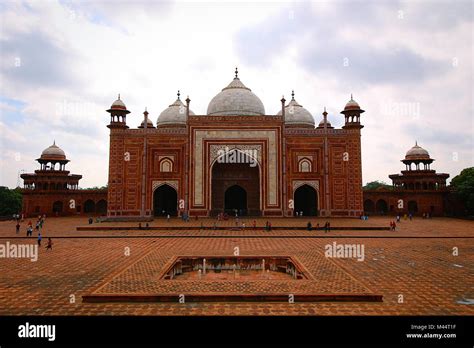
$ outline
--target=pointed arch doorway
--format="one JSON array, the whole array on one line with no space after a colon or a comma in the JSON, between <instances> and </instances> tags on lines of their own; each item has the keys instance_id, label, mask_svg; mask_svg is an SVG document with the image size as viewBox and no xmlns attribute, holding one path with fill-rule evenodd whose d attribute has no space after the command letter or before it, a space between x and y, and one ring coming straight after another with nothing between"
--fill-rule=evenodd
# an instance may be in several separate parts
<instances>
[{"instance_id":1,"label":"pointed arch doorway","mask_svg":"<svg viewBox=\"0 0 474 348\"><path fill-rule=\"evenodd\" d=\"M177 216L177 205L178 201L177 194L176 190L172 187L166 184L163 184L155 189L153 196L153 204L154 216L165 216L169 214L171 216Z\"/></svg>"},{"instance_id":2,"label":"pointed arch doorway","mask_svg":"<svg viewBox=\"0 0 474 348\"><path fill-rule=\"evenodd\" d=\"M317 195L317 191L309 185L305 184L296 189L294 193L294 215L301 212L303 213L303 216L318 216L318 208L317 204L318 202Z\"/></svg>"}]
</instances>

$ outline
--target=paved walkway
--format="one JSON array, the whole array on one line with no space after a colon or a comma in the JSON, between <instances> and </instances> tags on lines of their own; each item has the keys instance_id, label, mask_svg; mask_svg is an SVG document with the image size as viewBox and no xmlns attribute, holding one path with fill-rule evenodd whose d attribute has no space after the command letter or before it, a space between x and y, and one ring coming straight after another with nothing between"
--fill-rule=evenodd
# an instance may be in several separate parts
<instances>
[{"instance_id":1,"label":"paved walkway","mask_svg":"<svg viewBox=\"0 0 474 348\"><path fill-rule=\"evenodd\" d=\"M96 238L87 238L87 234L74 230L78 223L87 224L84 218L47 218L43 233L45 237L52 236L54 243L52 251L40 248L38 262L17 258L0 258L0 315L182 315L458 315L463 314L474 315L474 305L469 303L474 300L474 222L450 219L415 220L402 222L399 231L364 231L365 236L399 236L419 238L355 238L350 235L360 235L363 231L341 231L325 238L291 238L291 233L314 233L305 231L285 231L259 232L251 238L228 235L223 238L193 238L193 236L160 238L149 235L145 238L137 237L136 231L123 233L95 232L90 234ZM324 302L310 303L253 303L247 302L223 303L82 303L82 296L98 291L154 292L158 286L155 278L171 255L192 255L196 254L227 255L232 254L236 246L242 255L295 255L320 284L322 290L329 292L367 289L371 292L383 295L383 303ZM364 262L352 258L323 258L327 245L340 244L359 244L364 246L365 254ZM7 243L36 243L36 238L14 238L14 223L0 221L0 245ZM282 292L299 290L291 284L299 281L290 281L279 284ZM191 292L194 288L188 283L185 287L166 285L170 292L183 290ZM269 282L247 285L249 291L271 286ZM272 223L300 224L297 219L283 220L272 219ZM363 223L358 220L333 220L333 224ZM379 224L390 219L375 218L368 223ZM223 285L210 283L206 291L212 291ZM59 236L82 236L85 238L55 238ZM453 256L453 248L457 248L458 256ZM101 236L111 236L114 238L97 238ZM166 224L165 220L155 224ZM265 238L270 234L275 238ZM439 238L421 238L425 236Z\"/></svg>"}]
</instances>

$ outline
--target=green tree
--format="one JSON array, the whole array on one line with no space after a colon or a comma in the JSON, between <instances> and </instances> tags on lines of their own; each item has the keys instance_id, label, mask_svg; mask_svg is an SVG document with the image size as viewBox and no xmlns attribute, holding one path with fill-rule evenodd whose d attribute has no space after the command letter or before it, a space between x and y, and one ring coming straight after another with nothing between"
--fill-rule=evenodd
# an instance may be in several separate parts
<instances>
[{"instance_id":1,"label":"green tree","mask_svg":"<svg viewBox=\"0 0 474 348\"><path fill-rule=\"evenodd\" d=\"M474 215L474 167L470 167L462 170L460 174L454 177L451 181L451 186L455 191L458 196L463 202L466 208L469 215Z\"/></svg>"},{"instance_id":2,"label":"green tree","mask_svg":"<svg viewBox=\"0 0 474 348\"><path fill-rule=\"evenodd\" d=\"M4 216L16 214L20 213L22 208L22 196L20 188L11 189L7 188L9 187L0 186L0 216Z\"/></svg>"},{"instance_id":3,"label":"green tree","mask_svg":"<svg viewBox=\"0 0 474 348\"><path fill-rule=\"evenodd\" d=\"M368 183L364 186L363 185L363 190L375 190L381 188L392 190L392 186L382 181L373 181Z\"/></svg>"}]
</instances>

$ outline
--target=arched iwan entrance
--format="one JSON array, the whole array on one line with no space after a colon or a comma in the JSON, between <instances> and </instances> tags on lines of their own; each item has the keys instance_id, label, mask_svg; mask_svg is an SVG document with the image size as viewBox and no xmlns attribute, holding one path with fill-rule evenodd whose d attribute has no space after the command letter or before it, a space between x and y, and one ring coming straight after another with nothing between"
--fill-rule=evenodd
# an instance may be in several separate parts
<instances>
[{"instance_id":1,"label":"arched iwan entrance","mask_svg":"<svg viewBox=\"0 0 474 348\"><path fill-rule=\"evenodd\" d=\"M55 201L53 204L53 213L61 214L63 211L63 202L61 201Z\"/></svg>"},{"instance_id":2,"label":"arched iwan entrance","mask_svg":"<svg viewBox=\"0 0 474 348\"><path fill-rule=\"evenodd\" d=\"M412 214L416 214L418 212L418 208L417 203L416 201L409 201L408 204L408 212Z\"/></svg>"},{"instance_id":3,"label":"arched iwan entrance","mask_svg":"<svg viewBox=\"0 0 474 348\"><path fill-rule=\"evenodd\" d=\"M314 188L310 186L305 184L297 188L294 193L294 214L302 212L304 216L318 216L317 197L317 192Z\"/></svg>"},{"instance_id":4,"label":"arched iwan entrance","mask_svg":"<svg viewBox=\"0 0 474 348\"><path fill-rule=\"evenodd\" d=\"M387 213L388 211L388 206L386 201L382 199L379 199L376 204L376 212L379 214L383 215Z\"/></svg>"},{"instance_id":5,"label":"arched iwan entrance","mask_svg":"<svg viewBox=\"0 0 474 348\"><path fill-rule=\"evenodd\" d=\"M368 199L364 201L364 212L367 213L374 213L375 209L375 205L373 201L369 199Z\"/></svg>"},{"instance_id":6,"label":"arched iwan entrance","mask_svg":"<svg viewBox=\"0 0 474 348\"><path fill-rule=\"evenodd\" d=\"M95 203L94 201L89 199L84 202L84 213L95 213Z\"/></svg>"},{"instance_id":7,"label":"arched iwan entrance","mask_svg":"<svg viewBox=\"0 0 474 348\"><path fill-rule=\"evenodd\" d=\"M164 184L155 189L153 196L153 202L154 216L164 216L168 215L175 216L177 215L177 202L178 204L177 194L176 190L172 187L166 184Z\"/></svg>"},{"instance_id":8,"label":"arched iwan entrance","mask_svg":"<svg viewBox=\"0 0 474 348\"><path fill-rule=\"evenodd\" d=\"M225 212L230 213L234 215L236 212L240 215L247 215L247 193L240 185L234 185L230 187L225 191L225 206L224 208Z\"/></svg>"},{"instance_id":9,"label":"arched iwan entrance","mask_svg":"<svg viewBox=\"0 0 474 348\"><path fill-rule=\"evenodd\" d=\"M230 155L217 159L212 166L211 171L211 216L225 211L229 214L235 215L235 209L237 209L239 215L252 215L256 216L261 215L260 190L260 169L257 161L252 159L242 152L234 150L228 153L241 153L237 156ZM239 158L242 163L234 163L231 161L225 162L229 158Z\"/></svg>"}]
</instances>

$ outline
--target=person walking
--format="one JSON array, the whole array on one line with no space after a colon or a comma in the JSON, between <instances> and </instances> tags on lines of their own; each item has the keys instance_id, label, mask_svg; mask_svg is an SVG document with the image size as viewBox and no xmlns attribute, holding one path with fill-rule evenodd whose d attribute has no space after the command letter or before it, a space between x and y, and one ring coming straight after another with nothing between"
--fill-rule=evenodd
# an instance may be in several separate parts
<instances>
[{"instance_id":1,"label":"person walking","mask_svg":"<svg viewBox=\"0 0 474 348\"><path fill-rule=\"evenodd\" d=\"M16 234L18 234L20 230L20 224L18 221L16 224Z\"/></svg>"},{"instance_id":2,"label":"person walking","mask_svg":"<svg viewBox=\"0 0 474 348\"><path fill-rule=\"evenodd\" d=\"M52 250L52 247L53 243L51 238L49 236L48 241L46 246L46 250Z\"/></svg>"},{"instance_id":3,"label":"person walking","mask_svg":"<svg viewBox=\"0 0 474 348\"><path fill-rule=\"evenodd\" d=\"M42 238L41 234L39 231L38 238L38 246L41 246L41 242Z\"/></svg>"}]
</instances>

